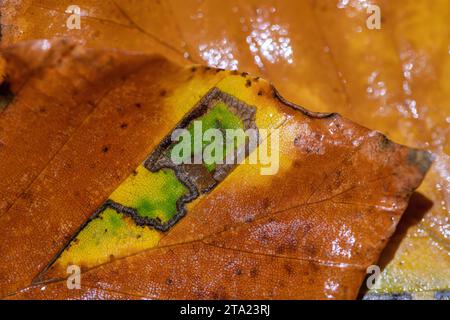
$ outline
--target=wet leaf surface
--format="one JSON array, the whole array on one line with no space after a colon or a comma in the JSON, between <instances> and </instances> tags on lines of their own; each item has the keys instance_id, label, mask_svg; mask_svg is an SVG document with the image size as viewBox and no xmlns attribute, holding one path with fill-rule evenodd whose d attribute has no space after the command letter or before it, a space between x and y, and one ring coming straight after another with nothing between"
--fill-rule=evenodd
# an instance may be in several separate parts
<instances>
[{"instance_id":1,"label":"wet leaf surface","mask_svg":"<svg viewBox=\"0 0 450 320\"><path fill-rule=\"evenodd\" d=\"M449 167L450 67L448 46L450 9L448 0L435 0L431 6L428 0L378 1L307 0L277 1L199 1L193 0L147 1L78 1L81 11L81 30L68 30L65 22L70 15L64 11L72 2L48 0L4 2L2 6L2 43L6 45L24 40L65 36L80 39L93 48L114 48L160 54L180 64L202 63L215 67L244 70L271 80L285 97L314 111L336 112L369 128L379 130L395 142L432 151L436 156L433 167L418 192L433 204L428 206L419 219L411 219L406 231L395 236L386 252L382 280L373 292L412 292L446 290L450 289L449 222ZM382 21L381 30L369 30L366 26L368 4L380 5ZM12 183L7 178L4 185L9 187L9 195L20 193L16 178L26 174L19 164ZM53 130L61 135L70 132L70 128L55 126ZM11 205L10 197L0 204L0 210ZM34 178L31 174L23 179L22 186ZM49 158L43 157L40 163L45 163Z\"/></svg>"}]
</instances>

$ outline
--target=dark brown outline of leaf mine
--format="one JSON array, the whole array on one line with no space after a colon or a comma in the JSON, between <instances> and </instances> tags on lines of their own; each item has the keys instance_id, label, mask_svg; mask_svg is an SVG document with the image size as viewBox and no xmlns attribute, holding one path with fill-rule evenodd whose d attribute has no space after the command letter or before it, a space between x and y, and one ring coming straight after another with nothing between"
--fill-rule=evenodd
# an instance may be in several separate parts
<instances>
[{"instance_id":1,"label":"dark brown outline of leaf mine","mask_svg":"<svg viewBox=\"0 0 450 320\"><path fill-rule=\"evenodd\" d=\"M188 188L189 192L177 201L177 213L168 221L163 223L156 219L145 217L141 217L136 210L122 210L120 211L132 217L136 224L150 226L158 230L163 232L167 231L183 217L186 213L185 205L195 199L201 194L208 193L218 185L238 164L231 164L219 165L213 175L205 177L206 173L190 171L190 165L176 165L167 157L164 154L174 143L171 138L172 132L177 129L186 129L191 122L205 114L220 101L226 104L229 110L237 116L243 121L244 131L248 129L257 129L255 122L256 107L250 106L234 97L221 91L217 88L212 88L197 104L177 125L161 142L144 162L144 167L152 172L156 172L162 169L169 169L173 170L178 180ZM246 144L246 155L251 151ZM207 183L200 183L199 180L207 180Z\"/></svg>"}]
</instances>

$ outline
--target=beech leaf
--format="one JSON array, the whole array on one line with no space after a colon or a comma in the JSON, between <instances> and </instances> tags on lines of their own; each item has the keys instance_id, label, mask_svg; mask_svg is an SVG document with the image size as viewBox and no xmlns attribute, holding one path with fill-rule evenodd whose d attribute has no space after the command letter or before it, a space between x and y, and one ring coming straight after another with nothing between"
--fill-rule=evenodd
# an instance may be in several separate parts
<instances>
[{"instance_id":1,"label":"beech leaf","mask_svg":"<svg viewBox=\"0 0 450 320\"><path fill-rule=\"evenodd\" d=\"M431 163L431 153L393 143L380 133L358 125L334 113L315 113L285 100L269 82L246 73L199 66L180 66L160 56L110 50L90 49L66 40L42 40L21 43L2 49L3 73L9 82L14 98L0 116L1 140L0 158L2 206L0 217L0 291L2 296L12 298L83 298L228 299L355 299L369 266L374 264L396 227L412 193L420 184ZM267 164L243 162L229 167L193 167L167 164L168 137L177 128L189 128L194 120L224 128L276 129L279 134L278 170L273 174L260 174ZM67 289L67 266L80 265L82 273L81 290ZM267 136L251 153L269 147L275 142L275 136Z\"/></svg>"}]
</instances>

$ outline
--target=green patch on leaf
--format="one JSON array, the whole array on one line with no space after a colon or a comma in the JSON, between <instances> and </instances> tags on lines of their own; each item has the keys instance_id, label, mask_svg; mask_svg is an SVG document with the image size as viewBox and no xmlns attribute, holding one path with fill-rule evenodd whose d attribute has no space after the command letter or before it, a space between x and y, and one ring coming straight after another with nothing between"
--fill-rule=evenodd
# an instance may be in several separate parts
<instances>
[{"instance_id":1,"label":"green patch on leaf","mask_svg":"<svg viewBox=\"0 0 450 320\"><path fill-rule=\"evenodd\" d=\"M110 199L122 205L136 210L139 216L146 218L158 219L162 222L166 222L172 218L177 212L177 201L189 191L178 179L172 169L165 168L153 173L141 166L137 170L137 174L131 176L115 190Z\"/></svg>"}]
</instances>

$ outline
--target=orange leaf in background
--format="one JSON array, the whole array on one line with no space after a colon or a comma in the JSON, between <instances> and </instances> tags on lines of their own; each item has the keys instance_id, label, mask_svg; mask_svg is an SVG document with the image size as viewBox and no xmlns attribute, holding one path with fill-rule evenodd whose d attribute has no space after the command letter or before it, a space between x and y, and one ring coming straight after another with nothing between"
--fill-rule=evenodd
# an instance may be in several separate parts
<instances>
[{"instance_id":1,"label":"orange leaf in background","mask_svg":"<svg viewBox=\"0 0 450 320\"><path fill-rule=\"evenodd\" d=\"M19 184L12 182L11 203L0 216L0 252L1 295L10 298L141 298L173 299L264 298L355 299L368 267L376 262L406 207L411 193L420 183L430 164L429 153L394 144L381 134L355 124L336 114L313 113L285 101L268 82L248 74L203 67L180 67L159 57L85 48L65 42L44 40L17 44L2 51L6 75L15 97L0 116L3 122L1 167L14 167L23 160L30 169L31 179ZM80 235L96 217L91 214L124 185L128 195L117 201L130 201L139 190L139 185L124 181L127 176L139 177L143 169L135 170L187 113L214 88L256 111L254 121L258 129L275 128L279 130L279 171L273 175L261 175L262 164L240 164L211 190L207 190L186 206L187 213L168 230L159 231L147 226L140 226L118 211L118 219L127 219L120 247L102 247L101 239L109 232ZM80 98L79 108L88 110L74 128L60 124L68 132L63 143L43 138L44 131L35 132L33 125L17 129L19 124L32 114L35 123L55 121L60 114L52 114L41 108L57 109L72 104L74 97ZM66 285L66 269L75 259L82 267L82 290L69 290ZM158 233L157 241L142 243L136 235L136 227ZM40 142L40 151L33 150L28 141L15 138L17 131ZM105 261L99 256L105 249L115 253ZM43 148L51 151L44 162L38 157ZM28 157L21 158L18 150L26 150ZM92 61L106 66L96 70ZM34 57L48 57L37 64ZM49 105L58 98L61 106ZM83 245L84 251L75 251L78 244ZM83 104L84 98L91 98L93 102ZM259 145L272 143L270 138ZM231 98L223 101L229 107ZM70 241L79 233L78 241Z\"/></svg>"},{"instance_id":2,"label":"orange leaf in background","mask_svg":"<svg viewBox=\"0 0 450 320\"><path fill-rule=\"evenodd\" d=\"M450 66L448 48L450 8L448 0L416 0L394 1L375 0L363 2L354 0L219 1L172 0L166 1L78 1L81 11L81 30L68 30L65 23L70 14L65 12L71 1L6 1L1 4L2 43L6 45L22 40L66 36L80 39L92 48L114 48L161 54L179 64L197 62L228 69L238 68L268 78L290 100L316 111L335 111L352 120L373 129L379 130L398 143L432 150L436 157L433 167L412 202L400 233L396 234L383 258L384 272L376 291L381 293L430 292L450 289L449 222L449 137L450 97ZM79 105L81 115L69 114L67 120L59 121L47 132L29 133L36 141L45 141L46 137L57 134L61 139L50 147L54 153L90 108ZM18 166L12 180L4 180L9 196L15 196L34 177L33 170L38 171L52 156L51 151L47 156L39 153L36 167L20 181L14 179L24 174L27 163L23 162ZM367 4L375 4L381 7L382 25L381 30L367 30ZM11 200L0 202L0 211L11 205ZM99 94L93 89L94 99Z\"/></svg>"}]
</instances>

